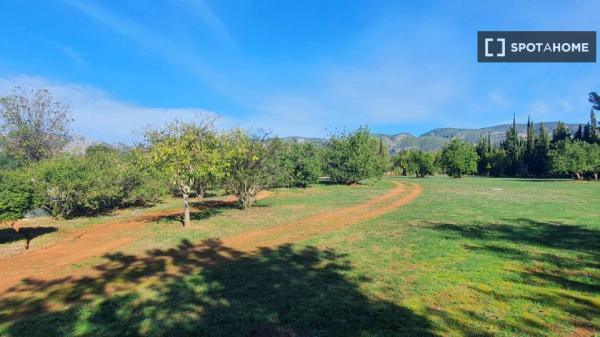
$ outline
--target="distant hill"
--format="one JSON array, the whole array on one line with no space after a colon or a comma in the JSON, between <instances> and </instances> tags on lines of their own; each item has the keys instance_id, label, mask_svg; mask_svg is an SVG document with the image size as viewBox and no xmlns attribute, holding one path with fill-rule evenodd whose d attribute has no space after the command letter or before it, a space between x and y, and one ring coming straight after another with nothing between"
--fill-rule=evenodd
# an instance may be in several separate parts
<instances>
[{"instance_id":1,"label":"distant hill","mask_svg":"<svg viewBox=\"0 0 600 337\"><path fill-rule=\"evenodd\" d=\"M63 151L70 154L80 155L84 154L88 147L92 146L96 143L81 135L74 135L64 147Z\"/></svg>"},{"instance_id":2,"label":"distant hill","mask_svg":"<svg viewBox=\"0 0 600 337\"><path fill-rule=\"evenodd\" d=\"M429 131L417 137L407 133L401 133L394 135L374 134L383 140L393 154L394 153L408 149L420 149L426 151L431 151L440 149L453 138L458 138L473 144L477 143L481 137L486 137L490 135L493 144L498 144L504 140L506 132L513 124L504 124L476 129L458 128L440 128ZM526 134L527 124L517 124L517 131L523 138ZM550 135L552 134L552 130L556 127L557 122L544 123ZM580 124L566 124L573 134ZM536 133L539 129L539 123L534 123Z\"/></svg>"}]
</instances>

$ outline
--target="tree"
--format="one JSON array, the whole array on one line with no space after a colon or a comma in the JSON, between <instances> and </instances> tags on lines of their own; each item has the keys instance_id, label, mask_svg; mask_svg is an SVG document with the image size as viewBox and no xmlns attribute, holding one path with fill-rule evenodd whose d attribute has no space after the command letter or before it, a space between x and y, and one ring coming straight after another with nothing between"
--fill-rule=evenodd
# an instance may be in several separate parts
<instances>
[{"instance_id":1,"label":"tree","mask_svg":"<svg viewBox=\"0 0 600 337\"><path fill-rule=\"evenodd\" d=\"M559 121L553 131L552 139L551 143L557 143L560 141L564 140L568 140L571 138L571 134L568 128L563 122Z\"/></svg>"},{"instance_id":2,"label":"tree","mask_svg":"<svg viewBox=\"0 0 600 337\"><path fill-rule=\"evenodd\" d=\"M592 144L587 143L580 141L560 141L554 149L550 151L550 157L552 161L552 172L557 173L565 173L572 174L576 180L582 180L585 173L593 171L593 162L588 154L593 153Z\"/></svg>"},{"instance_id":3,"label":"tree","mask_svg":"<svg viewBox=\"0 0 600 337\"><path fill-rule=\"evenodd\" d=\"M363 179L379 177L383 175L385 168L385 159L378 154L378 147L376 142L370 137L368 128L362 127L351 133L342 133L332 135L326 146L326 152L324 166L325 171L333 182L344 184L348 184L357 183Z\"/></svg>"},{"instance_id":4,"label":"tree","mask_svg":"<svg viewBox=\"0 0 600 337\"><path fill-rule=\"evenodd\" d=\"M317 182L321 171L321 155L319 147L316 144L309 142L304 143L294 142L291 147L290 156L290 161L292 164L292 185L300 187L306 187L309 185Z\"/></svg>"},{"instance_id":5,"label":"tree","mask_svg":"<svg viewBox=\"0 0 600 337\"><path fill-rule=\"evenodd\" d=\"M591 92L589 95L589 101L592 105L590 116L590 121L591 131L593 142L600 142L600 133L598 129L599 125L596 118L595 112L596 110L600 111L600 96L595 92Z\"/></svg>"},{"instance_id":6,"label":"tree","mask_svg":"<svg viewBox=\"0 0 600 337\"><path fill-rule=\"evenodd\" d=\"M471 174L477 171L477 161L478 157L473 146L456 138L451 141L452 142L443 148L441 156L441 161L446 169L447 174L452 177L459 178L466 174Z\"/></svg>"},{"instance_id":7,"label":"tree","mask_svg":"<svg viewBox=\"0 0 600 337\"><path fill-rule=\"evenodd\" d=\"M505 140L502 142L501 146L504 150L506 154L509 161L508 174L511 175L516 175L520 173L521 166L522 162L522 155L523 151L522 146L522 142L517 132L516 125L516 121L513 115L513 123L510 129L507 131Z\"/></svg>"},{"instance_id":8,"label":"tree","mask_svg":"<svg viewBox=\"0 0 600 337\"><path fill-rule=\"evenodd\" d=\"M262 190L267 188L271 183L270 179L272 178L270 173L269 142L265 141L265 137L251 136L240 130L235 130L226 136L226 150L227 174L225 180L225 188L239 199L241 209L245 209L252 206L256 199L256 195Z\"/></svg>"},{"instance_id":9,"label":"tree","mask_svg":"<svg viewBox=\"0 0 600 337\"><path fill-rule=\"evenodd\" d=\"M534 156L534 160L533 173L536 175L542 175L547 173L549 169L549 162L550 140L548 133L543 123L541 123L539 130L539 137L535 138Z\"/></svg>"},{"instance_id":10,"label":"tree","mask_svg":"<svg viewBox=\"0 0 600 337\"><path fill-rule=\"evenodd\" d=\"M61 150L68 141L70 134L69 124L72 120L70 110L67 106L59 102L46 90L25 91L15 87L15 93L0 98L0 142L8 154L16 158L29 161L39 161L53 156Z\"/></svg>"},{"instance_id":11,"label":"tree","mask_svg":"<svg viewBox=\"0 0 600 337\"><path fill-rule=\"evenodd\" d=\"M432 153L425 152L421 150L411 151L409 156L409 160L413 163L410 165L413 169L413 172L418 179L419 177L423 178L427 175L431 175L435 174L436 167L434 154Z\"/></svg>"},{"instance_id":12,"label":"tree","mask_svg":"<svg viewBox=\"0 0 600 337\"><path fill-rule=\"evenodd\" d=\"M524 157L524 161L526 168L526 172L528 175L532 173L536 164L536 160L534 151L535 147L535 130L532 121L528 117L527 128L527 133L525 142Z\"/></svg>"},{"instance_id":13,"label":"tree","mask_svg":"<svg viewBox=\"0 0 600 337\"><path fill-rule=\"evenodd\" d=\"M573 136L573 139L576 140L583 140L584 138L584 134L583 127L580 123L578 129Z\"/></svg>"},{"instance_id":14,"label":"tree","mask_svg":"<svg viewBox=\"0 0 600 337\"><path fill-rule=\"evenodd\" d=\"M406 176L411 172L413 172L411 165L412 165L412 161L410 161L411 151L409 150L399 152L396 156L393 157L392 162L392 163L394 170L399 170L401 175Z\"/></svg>"},{"instance_id":15,"label":"tree","mask_svg":"<svg viewBox=\"0 0 600 337\"><path fill-rule=\"evenodd\" d=\"M17 220L22 218L25 212L33 208L35 203L35 196L33 186L31 179L27 177L27 173L20 170L12 170L10 171L0 171L0 222L11 221Z\"/></svg>"},{"instance_id":16,"label":"tree","mask_svg":"<svg viewBox=\"0 0 600 337\"><path fill-rule=\"evenodd\" d=\"M205 116L199 116L195 122L185 122L175 121L158 130L148 130L145 134L145 146L147 150L147 165L154 165L164 173L182 196L184 204L183 226L190 226L190 208L189 199L191 194L205 191L206 186L201 185L215 178L220 178L224 176L227 163L223 159L219 140L214 129L213 122Z\"/></svg>"},{"instance_id":17,"label":"tree","mask_svg":"<svg viewBox=\"0 0 600 337\"><path fill-rule=\"evenodd\" d=\"M269 161L267 162L268 170L271 175L270 182L270 187L276 188L279 187L290 187L294 185L293 169L294 165L291 155L291 144L277 137L270 139L265 139L265 143L268 143L268 152Z\"/></svg>"}]
</instances>

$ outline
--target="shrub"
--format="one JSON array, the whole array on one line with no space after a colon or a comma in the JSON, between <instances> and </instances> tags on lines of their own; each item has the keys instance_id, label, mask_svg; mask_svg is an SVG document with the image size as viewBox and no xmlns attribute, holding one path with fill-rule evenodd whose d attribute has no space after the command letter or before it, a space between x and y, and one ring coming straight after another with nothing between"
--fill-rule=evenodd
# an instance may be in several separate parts
<instances>
[{"instance_id":1,"label":"shrub","mask_svg":"<svg viewBox=\"0 0 600 337\"><path fill-rule=\"evenodd\" d=\"M296 142L292 144L290 155L290 161L292 164L292 186L304 187L317 182L320 174L321 174L321 155L319 147L315 144L307 142L308 143L300 143Z\"/></svg>"},{"instance_id":2,"label":"shrub","mask_svg":"<svg viewBox=\"0 0 600 337\"><path fill-rule=\"evenodd\" d=\"M53 159L41 161L32 167L37 184L36 188L39 192L41 205L50 212L53 217L66 217L85 214L89 215L96 214L109 210L134 204L144 204L157 201L166 192L164 180L154 171L144 171L135 165L134 156L127 151L115 149L101 144L88 149L85 156L62 155Z\"/></svg>"},{"instance_id":3,"label":"shrub","mask_svg":"<svg viewBox=\"0 0 600 337\"><path fill-rule=\"evenodd\" d=\"M367 127L363 127L349 134L343 133L332 136L327 144L325 158L324 166L325 173L329 175L331 181L343 184L352 184L368 178L381 177L385 169L385 158L379 154L378 142L370 138L369 131Z\"/></svg>"},{"instance_id":4,"label":"shrub","mask_svg":"<svg viewBox=\"0 0 600 337\"><path fill-rule=\"evenodd\" d=\"M33 183L32 179L28 179L26 174L20 171L0 171L0 222L5 221L10 221L19 219L23 217L24 213L35 207L35 199Z\"/></svg>"},{"instance_id":5,"label":"shrub","mask_svg":"<svg viewBox=\"0 0 600 337\"><path fill-rule=\"evenodd\" d=\"M447 174L451 177L459 178L466 174L471 174L477 172L477 165L478 157L476 152L474 146L458 139L453 139L451 143L443 148L440 160L445 169Z\"/></svg>"}]
</instances>

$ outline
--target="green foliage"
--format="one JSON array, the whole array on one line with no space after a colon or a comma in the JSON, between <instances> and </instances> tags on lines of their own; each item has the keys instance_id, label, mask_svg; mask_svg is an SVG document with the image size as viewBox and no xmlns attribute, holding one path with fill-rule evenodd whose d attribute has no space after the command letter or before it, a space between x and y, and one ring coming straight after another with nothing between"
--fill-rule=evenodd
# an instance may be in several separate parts
<instances>
[{"instance_id":1,"label":"green foliage","mask_svg":"<svg viewBox=\"0 0 600 337\"><path fill-rule=\"evenodd\" d=\"M272 177L270 173L271 163L269 144L265 141L264 137L250 136L240 130L235 130L226 136L226 150L225 150L228 169L225 181L225 188L239 199L241 209L245 209L252 206L256 200L256 195L262 190L268 187L272 181Z\"/></svg>"},{"instance_id":2,"label":"green foliage","mask_svg":"<svg viewBox=\"0 0 600 337\"><path fill-rule=\"evenodd\" d=\"M600 145L587 143L582 141L560 141L550 152L552 172L561 174L564 173L571 174L578 180L583 179L585 175L590 175L596 177L600 171Z\"/></svg>"},{"instance_id":3,"label":"green foliage","mask_svg":"<svg viewBox=\"0 0 600 337\"><path fill-rule=\"evenodd\" d=\"M463 175L475 173L477 169L477 161L478 157L474 147L472 145L458 139L453 139L451 143L446 146L442 151L441 158L440 157L441 162L445 168L448 175L452 177L459 178Z\"/></svg>"},{"instance_id":4,"label":"green foliage","mask_svg":"<svg viewBox=\"0 0 600 337\"><path fill-rule=\"evenodd\" d=\"M33 181L27 178L27 174L22 171L12 170L14 171L0 171L0 222L5 221L17 220L23 217L24 213L33 208L35 203L35 198L33 185Z\"/></svg>"},{"instance_id":5,"label":"green foliage","mask_svg":"<svg viewBox=\"0 0 600 337\"><path fill-rule=\"evenodd\" d=\"M184 214L183 223L186 227L190 224L189 197L192 192L202 196L207 187L224 176L227 163L223 159L222 150L219 137L215 133L212 121L201 117L197 122L183 122L175 121L158 130L150 130L145 133L147 159L142 161L148 169L154 168L163 173L181 194L184 201Z\"/></svg>"},{"instance_id":6,"label":"green foliage","mask_svg":"<svg viewBox=\"0 0 600 337\"><path fill-rule=\"evenodd\" d=\"M72 120L69 108L55 99L47 90L25 91L15 87L15 94L0 97L0 143L6 152L11 156L18 159L28 161L37 161L51 157L59 152L67 142L70 132L68 125Z\"/></svg>"},{"instance_id":7,"label":"green foliage","mask_svg":"<svg viewBox=\"0 0 600 337\"><path fill-rule=\"evenodd\" d=\"M316 144L308 142L302 143L294 142L291 147L290 157L290 161L292 164L292 186L307 187L308 185L316 183L321 173L321 149Z\"/></svg>"},{"instance_id":8,"label":"green foliage","mask_svg":"<svg viewBox=\"0 0 600 337\"><path fill-rule=\"evenodd\" d=\"M571 137L571 133L567 126L562 122L559 121L554 130L553 131L552 139L551 143L557 143L563 140L569 140Z\"/></svg>"},{"instance_id":9,"label":"green foliage","mask_svg":"<svg viewBox=\"0 0 600 337\"><path fill-rule=\"evenodd\" d=\"M501 148L505 151L508 162L507 170L506 174L514 176L518 175L522 173L523 156L524 150L523 141L518 135L516 127L516 122L513 116L513 124L509 130L507 131L505 140L501 144Z\"/></svg>"},{"instance_id":10,"label":"green foliage","mask_svg":"<svg viewBox=\"0 0 600 337\"><path fill-rule=\"evenodd\" d=\"M530 167L534 175L544 175L549 171L550 165L549 153L550 149L550 139L547 131L543 123L540 124L539 136L535 139L534 150L534 161Z\"/></svg>"},{"instance_id":11,"label":"green foliage","mask_svg":"<svg viewBox=\"0 0 600 337\"><path fill-rule=\"evenodd\" d=\"M17 168L23 166L22 162L13 157L5 152L1 150L0 151L0 170L12 170Z\"/></svg>"},{"instance_id":12,"label":"green foliage","mask_svg":"<svg viewBox=\"0 0 600 337\"><path fill-rule=\"evenodd\" d=\"M185 122L175 121L158 130L150 130L145 133L147 161L143 162L149 167L153 166L163 171L173 185L177 187L181 193L192 193L192 187L224 176L226 164L222 159L220 141L215 132L211 121L200 120L196 122Z\"/></svg>"},{"instance_id":13,"label":"green foliage","mask_svg":"<svg viewBox=\"0 0 600 337\"><path fill-rule=\"evenodd\" d=\"M334 183L348 184L357 183L363 179L381 177L385 171L387 162L385 157L379 154L379 144L376 139L371 139L368 128L362 127L353 132L336 134L332 135L326 146L324 162L324 171Z\"/></svg>"},{"instance_id":14,"label":"green foliage","mask_svg":"<svg viewBox=\"0 0 600 337\"><path fill-rule=\"evenodd\" d=\"M293 178L294 163L293 163L291 155L292 150L290 142L288 142L276 137L276 138L264 141L268 144L267 149L267 155L269 159L266 163L270 176L269 187L277 188L280 187L291 187L294 185Z\"/></svg>"},{"instance_id":15,"label":"green foliage","mask_svg":"<svg viewBox=\"0 0 600 337\"><path fill-rule=\"evenodd\" d=\"M437 167L436 152L427 152L420 150L408 150L406 151L402 151L393 158L393 168L399 170L402 175L415 174L416 177L423 177L435 174L438 168Z\"/></svg>"},{"instance_id":16,"label":"green foliage","mask_svg":"<svg viewBox=\"0 0 600 337\"><path fill-rule=\"evenodd\" d=\"M41 205L55 217L68 217L78 215L92 215L116 208L135 204L139 205L156 202L165 194L164 179L152 172L145 172L136 166L133 154L103 145L90 147L85 156L79 156L65 155L42 161L32 166L31 170L35 178L35 188L40 196Z\"/></svg>"}]
</instances>

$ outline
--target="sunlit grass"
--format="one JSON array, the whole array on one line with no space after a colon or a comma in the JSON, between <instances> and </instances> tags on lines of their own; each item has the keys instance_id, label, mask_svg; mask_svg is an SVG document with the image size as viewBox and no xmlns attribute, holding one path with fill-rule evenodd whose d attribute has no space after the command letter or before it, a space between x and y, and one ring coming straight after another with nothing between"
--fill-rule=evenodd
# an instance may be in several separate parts
<instances>
[{"instance_id":1,"label":"sunlit grass","mask_svg":"<svg viewBox=\"0 0 600 337\"><path fill-rule=\"evenodd\" d=\"M78 264L74 270L100 266L99 276L91 280L74 279L55 284L34 285L35 295L23 289L22 296L3 300L0 310L1 332L9 336L36 336L42 330L46 336L249 336L418 336L571 336L577 328L578 336L595 336L600 328L600 183L586 182L480 178L449 179L445 176L425 179L389 178L369 185L353 186L318 185L307 189L282 189L260 201L258 207L245 213L230 206L197 218L192 228L183 229L177 219L164 219L146 224L139 241L116 254ZM275 226L339 207L353 205L390 190L393 179L422 185L424 191L415 201L383 216L289 246L247 254L230 250L206 239L233 235L249 229ZM169 200L174 207L179 200Z\"/></svg>"}]
</instances>

